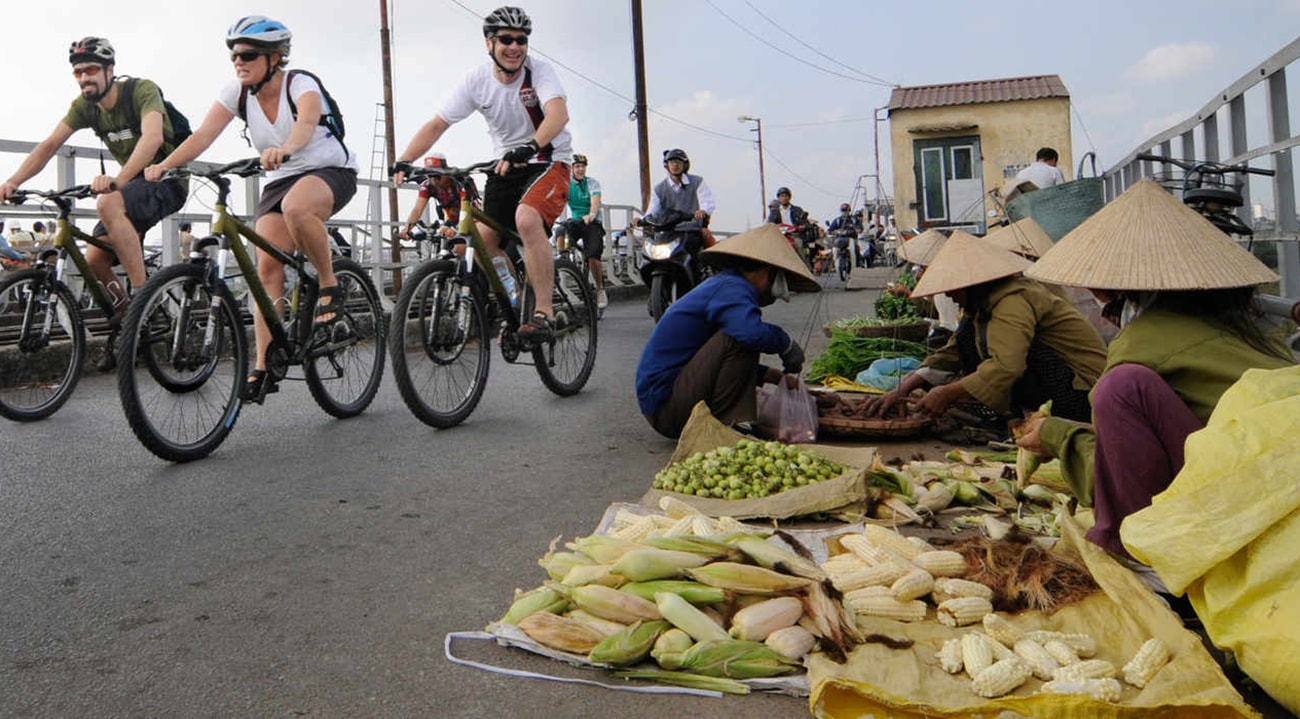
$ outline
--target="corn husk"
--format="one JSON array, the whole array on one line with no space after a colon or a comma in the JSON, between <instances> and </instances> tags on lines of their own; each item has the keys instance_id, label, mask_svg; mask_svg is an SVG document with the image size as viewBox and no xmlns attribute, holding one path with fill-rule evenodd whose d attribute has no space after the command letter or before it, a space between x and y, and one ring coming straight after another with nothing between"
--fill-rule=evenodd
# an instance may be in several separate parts
<instances>
[{"instance_id":1,"label":"corn husk","mask_svg":"<svg viewBox=\"0 0 1300 719\"><path fill-rule=\"evenodd\" d=\"M535 641L548 647L577 654L587 654L605 638L597 631L575 620L549 613L537 612L527 616L517 624L518 628Z\"/></svg>"},{"instance_id":2,"label":"corn husk","mask_svg":"<svg viewBox=\"0 0 1300 719\"><path fill-rule=\"evenodd\" d=\"M697 643L681 655L680 666L684 669L707 676L745 679L776 676L789 673L799 668L800 664L760 642L728 639L724 640L713 640Z\"/></svg>"},{"instance_id":3,"label":"corn husk","mask_svg":"<svg viewBox=\"0 0 1300 719\"><path fill-rule=\"evenodd\" d=\"M1034 473L1042 463L1042 459L1036 455L1023 448L1017 450L1016 467L1017 483L1020 489L1027 487ZM1017 439L1023 436L1021 429L1024 425L1040 418L1050 417L1052 401L1048 400L1035 412L1025 419L1023 424L1019 423L1012 427L1013 436Z\"/></svg>"},{"instance_id":4,"label":"corn husk","mask_svg":"<svg viewBox=\"0 0 1300 719\"><path fill-rule=\"evenodd\" d=\"M543 586L526 592L516 591L515 599L501 620L503 623L517 625L522 619L536 612L543 612L557 614L564 611L569 605L569 600L559 592L551 588Z\"/></svg>"},{"instance_id":5,"label":"corn husk","mask_svg":"<svg viewBox=\"0 0 1300 719\"><path fill-rule=\"evenodd\" d=\"M650 601L654 601L655 594L661 592L669 592L677 594L692 604L698 606L718 603L727 600L727 591L697 582L685 580L654 580L645 582L630 582L619 587L620 591L629 592Z\"/></svg>"},{"instance_id":6,"label":"corn husk","mask_svg":"<svg viewBox=\"0 0 1300 719\"><path fill-rule=\"evenodd\" d=\"M619 667L632 665L642 661L649 657L657 639L671 627L667 621L657 620L648 622L639 622L629 626L623 630L607 637L590 650L588 658L591 662Z\"/></svg>"}]
</instances>

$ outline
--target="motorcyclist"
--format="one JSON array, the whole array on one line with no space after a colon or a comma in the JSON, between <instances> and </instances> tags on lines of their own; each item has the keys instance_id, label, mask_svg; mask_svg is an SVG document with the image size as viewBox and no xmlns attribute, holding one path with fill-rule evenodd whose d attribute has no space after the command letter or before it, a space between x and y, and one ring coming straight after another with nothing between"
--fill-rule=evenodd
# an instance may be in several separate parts
<instances>
[{"instance_id":1,"label":"motorcyclist","mask_svg":"<svg viewBox=\"0 0 1300 719\"><path fill-rule=\"evenodd\" d=\"M834 243L837 253L845 251L852 245L855 250L855 265L862 268L864 260L862 253L857 251L857 245L855 241L862 229L859 219L853 214L849 203L842 203L840 207L840 214L828 224L828 233L835 238Z\"/></svg>"},{"instance_id":2,"label":"motorcyclist","mask_svg":"<svg viewBox=\"0 0 1300 719\"><path fill-rule=\"evenodd\" d=\"M664 210L675 210L693 216L702 226L700 232L687 232L685 246L694 261L702 248L713 245L712 237L707 228L708 219L716 211L716 203L713 193L701 176L689 174L690 159L682 149L674 148L663 152L663 164L669 176L654 187L649 204L643 216L654 217ZM641 219L635 218L632 225L639 225Z\"/></svg>"},{"instance_id":3,"label":"motorcyclist","mask_svg":"<svg viewBox=\"0 0 1300 719\"><path fill-rule=\"evenodd\" d=\"M808 214L804 209L796 205L791 204L792 195L789 187L780 187L777 191L778 207L768 213L767 223L794 226L794 233L799 238L801 245L801 255L810 263L813 246L816 240L816 227L810 226Z\"/></svg>"}]
</instances>

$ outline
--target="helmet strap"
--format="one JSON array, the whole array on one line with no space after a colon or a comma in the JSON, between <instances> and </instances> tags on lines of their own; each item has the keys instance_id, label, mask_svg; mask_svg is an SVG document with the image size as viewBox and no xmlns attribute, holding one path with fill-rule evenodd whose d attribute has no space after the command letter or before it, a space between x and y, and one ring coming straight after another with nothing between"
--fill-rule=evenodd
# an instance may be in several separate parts
<instances>
[{"instance_id":1,"label":"helmet strap","mask_svg":"<svg viewBox=\"0 0 1300 719\"><path fill-rule=\"evenodd\" d=\"M492 38L492 47L489 48L488 53L494 64L500 72L508 78L512 78L517 75L523 68L523 62L518 69L512 71L508 69L499 62L495 55L494 50L497 44L495 38Z\"/></svg>"},{"instance_id":2,"label":"helmet strap","mask_svg":"<svg viewBox=\"0 0 1300 719\"><path fill-rule=\"evenodd\" d=\"M268 64L268 71L262 80L250 88L249 93L256 96L260 90L271 80L279 68L278 63L272 63L270 59L272 54L267 54Z\"/></svg>"}]
</instances>

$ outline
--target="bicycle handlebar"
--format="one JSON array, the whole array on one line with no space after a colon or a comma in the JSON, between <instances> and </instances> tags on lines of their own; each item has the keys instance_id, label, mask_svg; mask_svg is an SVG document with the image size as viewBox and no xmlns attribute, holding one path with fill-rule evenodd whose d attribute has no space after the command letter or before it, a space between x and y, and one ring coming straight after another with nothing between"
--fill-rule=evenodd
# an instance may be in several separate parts
<instances>
[{"instance_id":1,"label":"bicycle handlebar","mask_svg":"<svg viewBox=\"0 0 1300 719\"><path fill-rule=\"evenodd\" d=\"M404 183L418 184L432 177L441 176L462 177L477 172L488 173L495 168L499 161L498 159L491 159L462 168L450 167L436 167L432 168L420 167L404 162L395 163L391 169L390 175L400 171L405 175Z\"/></svg>"},{"instance_id":2,"label":"bicycle handlebar","mask_svg":"<svg viewBox=\"0 0 1300 719\"><path fill-rule=\"evenodd\" d=\"M1245 173L1266 176L1274 176L1276 171L1260 168L1253 168L1243 163L1236 165L1226 165L1221 163L1205 161L1185 161L1150 153L1141 153L1135 156L1135 160L1153 161L1176 166L1188 172L1197 172L1205 174Z\"/></svg>"},{"instance_id":3,"label":"bicycle handlebar","mask_svg":"<svg viewBox=\"0 0 1300 719\"><path fill-rule=\"evenodd\" d=\"M230 174L246 178L261 174L263 169L258 157L239 160L219 166L211 170L205 171L188 166L166 170L159 180L178 179L193 176L197 176L212 179L219 176ZM285 156L283 161L288 161L291 156Z\"/></svg>"},{"instance_id":4,"label":"bicycle handlebar","mask_svg":"<svg viewBox=\"0 0 1300 719\"><path fill-rule=\"evenodd\" d=\"M64 189L47 191L24 189L18 189L11 194L7 202L17 205L34 196L52 200L58 198L84 199L95 195L90 185L76 185Z\"/></svg>"}]
</instances>

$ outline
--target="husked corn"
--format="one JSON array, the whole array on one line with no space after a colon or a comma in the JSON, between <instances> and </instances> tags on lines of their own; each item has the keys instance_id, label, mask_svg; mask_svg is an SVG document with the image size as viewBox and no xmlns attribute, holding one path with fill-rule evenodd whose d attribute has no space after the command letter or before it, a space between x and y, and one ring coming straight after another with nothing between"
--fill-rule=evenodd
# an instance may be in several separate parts
<instances>
[{"instance_id":1,"label":"husked corn","mask_svg":"<svg viewBox=\"0 0 1300 719\"><path fill-rule=\"evenodd\" d=\"M985 632L991 637L1007 646L1012 647L1020 640L1025 638L1025 633L1016 627L1004 617L995 613L991 613L984 616L982 620Z\"/></svg>"},{"instance_id":2,"label":"husked corn","mask_svg":"<svg viewBox=\"0 0 1300 719\"><path fill-rule=\"evenodd\" d=\"M965 559L960 553L947 550L936 550L917 554L911 560L913 564L929 572L936 577L962 577L969 571Z\"/></svg>"},{"instance_id":3,"label":"husked corn","mask_svg":"<svg viewBox=\"0 0 1300 719\"><path fill-rule=\"evenodd\" d=\"M897 579L890 588L894 597L903 601L920 598L930 593L934 585L934 578L930 573L922 569L915 569Z\"/></svg>"},{"instance_id":4,"label":"husked corn","mask_svg":"<svg viewBox=\"0 0 1300 719\"><path fill-rule=\"evenodd\" d=\"M866 536L858 534L848 534L839 537L841 546L868 564L873 566L891 561L904 562L908 561L907 557L886 547L881 546L870 541Z\"/></svg>"},{"instance_id":5,"label":"husked corn","mask_svg":"<svg viewBox=\"0 0 1300 719\"><path fill-rule=\"evenodd\" d=\"M914 569L912 566L899 561L887 561L872 567L860 561L864 568L841 574L837 573L823 565L833 585L842 592L846 592L869 586L888 586Z\"/></svg>"},{"instance_id":6,"label":"husked corn","mask_svg":"<svg viewBox=\"0 0 1300 719\"><path fill-rule=\"evenodd\" d=\"M850 599L846 596L845 601L847 605L858 614L907 622L922 621L925 617L927 609L925 602L918 600L901 601L889 595L879 595L861 597Z\"/></svg>"},{"instance_id":7,"label":"husked corn","mask_svg":"<svg viewBox=\"0 0 1300 719\"><path fill-rule=\"evenodd\" d=\"M764 643L786 657L798 660L812 651L816 644L816 638L812 633L800 626L796 625L776 630L767 636Z\"/></svg>"},{"instance_id":8,"label":"husked corn","mask_svg":"<svg viewBox=\"0 0 1300 719\"><path fill-rule=\"evenodd\" d=\"M1012 648L1007 646L985 634L984 637L986 642L990 647L992 652L993 660L996 661L1017 656Z\"/></svg>"},{"instance_id":9,"label":"husked corn","mask_svg":"<svg viewBox=\"0 0 1300 719\"><path fill-rule=\"evenodd\" d=\"M1163 641L1153 637L1145 642L1131 660L1123 666L1124 681L1136 687L1143 688L1165 664L1169 662L1171 658L1170 651Z\"/></svg>"},{"instance_id":10,"label":"husked corn","mask_svg":"<svg viewBox=\"0 0 1300 719\"><path fill-rule=\"evenodd\" d=\"M940 662L941 668L946 672L952 674L956 674L962 671L963 665L963 660L962 643L961 639L953 638L945 641L940 650L936 653L936 657Z\"/></svg>"},{"instance_id":11,"label":"husked corn","mask_svg":"<svg viewBox=\"0 0 1300 719\"><path fill-rule=\"evenodd\" d=\"M1117 679L1111 678L1097 678L1099 679L1069 680L1054 680L1044 683L1040 689L1040 693L1051 694L1071 694L1088 696L1094 699L1113 703L1119 701L1122 689Z\"/></svg>"},{"instance_id":12,"label":"husked corn","mask_svg":"<svg viewBox=\"0 0 1300 719\"><path fill-rule=\"evenodd\" d=\"M1008 658L997 662L979 672L972 681L972 691L985 698L996 698L1007 694L1025 683L1033 673L1026 664L1017 658Z\"/></svg>"},{"instance_id":13,"label":"husked corn","mask_svg":"<svg viewBox=\"0 0 1300 719\"><path fill-rule=\"evenodd\" d=\"M1058 640L1050 640L1042 644L1044 648L1053 659L1061 666L1065 666L1076 663L1080 660L1075 650L1068 645Z\"/></svg>"},{"instance_id":14,"label":"husked corn","mask_svg":"<svg viewBox=\"0 0 1300 719\"><path fill-rule=\"evenodd\" d=\"M937 616L939 622L947 626L954 627L963 626L981 621L983 617L992 611L992 606L989 600L978 597L961 597L948 600L939 605Z\"/></svg>"},{"instance_id":15,"label":"husked corn","mask_svg":"<svg viewBox=\"0 0 1300 719\"><path fill-rule=\"evenodd\" d=\"M733 615L729 633L732 638L745 640L762 641L775 631L795 625L804 612L803 602L795 597L786 596L769 599L746 607Z\"/></svg>"},{"instance_id":16,"label":"husked corn","mask_svg":"<svg viewBox=\"0 0 1300 719\"><path fill-rule=\"evenodd\" d=\"M1014 643L1013 649L1016 655L1020 658L1029 666L1035 677L1045 681L1053 679L1054 671L1060 666L1040 644L1030 639L1021 639Z\"/></svg>"},{"instance_id":17,"label":"husked corn","mask_svg":"<svg viewBox=\"0 0 1300 719\"><path fill-rule=\"evenodd\" d=\"M1088 659L1066 666L1059 667L1053 674L1053 680L1077 680L1115 677L1116 669L1111 662L1100 659Z\"/></svg>"},{"instance_id":18,"label":"husked corn","mask_svg":"<svg viewBox=\"0 0 1300 719\"><path fill-rule=\"evenodd\" d=\"M1081 633L1067 633L1043 630L1034 630L1025 633L1025 637L1035 640L1042 644L1055 640L1063 643L1070 647L1080 658L1090 658L1096 654L1096 642L1090 635Z\"/></svg>"},{"instance_id":19,"label":"husked corn","mask_svg":"<svg viewBox=\"0 0 1300 719\"><path fill-rule=\"evenodd\" d=\"M937 604L949 599L970 596L976 596L991 600L993 596L992 589L980 583L963 579L943 577L936 577L932 598Z\"/></svg>"},{"instance_id":20,"label":"husked corn","mask_svg":"<svg viewBox=\"0 0 1300 719\"><path fill-rule=\"evenodd\" d=\"M896 531L883 527L869 524L863 527L863 535L874 544L887 549L907 559L912 559L922 551Z\"/></svg>"},{"instance_id":21,"label":"husked corn","mask_svg":"<svg viewBox=\"0 0 1300 719\"><path fill-rule=\"evenodd\" d=\"M969 632L961 638L962 659L965 670L972 679L982 671L993 664L992 648L988 643L988 639L985 635L975 632Z\"/></svg>"},{"instance_id":22,"label":"husked corn","mask_svg":"<svg viewBox=\"0 0 1300 719\"><path fill-rule=\"evenodd\" d=\"M863 587L846 593L842 596L846 603L868 598L881 596L894 597L892 590L887 586L874 585Z\"/></svg>"},{"instance_id":23,"label":"husked corn","mask_svg":"<svg viewBox=\"0 0 1300 719\"><path fill-rule=\"evenodd\" d=\"M936 547L935 547L921 537L909 536L904 538L920 552L936 551Z\"/></svg>"}]
</instances>

